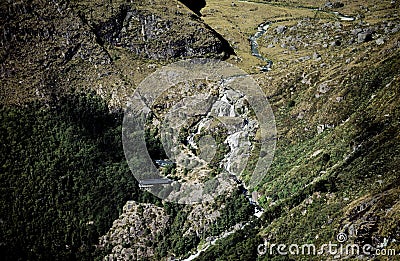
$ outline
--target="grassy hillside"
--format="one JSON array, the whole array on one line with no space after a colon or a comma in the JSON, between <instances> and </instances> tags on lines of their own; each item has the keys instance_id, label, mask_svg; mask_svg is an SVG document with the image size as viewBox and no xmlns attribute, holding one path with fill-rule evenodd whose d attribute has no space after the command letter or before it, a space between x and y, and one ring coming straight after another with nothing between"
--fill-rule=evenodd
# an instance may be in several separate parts
<instances>
[{"instance_id":1,"label":"grassy hillside","mask_svg":"<svg viewBox=\"0 0 400 261\"><path fill-rule=\"evenodd\" d=\"M336 242L336 235L344 231L348 236L347 243L370 244L377 248L398 248L399 232L398 228L399 140L399 78L398 69L400 65L398 50L398 6L387 3L370 1L359 3L343 1L344 7L330 9L323 6L326 2L314 3L297 1L251 2L210 1L204 12L204 18L211 26L219 28L221 32L233 45L238 56L231 61L252 72L267 94L274 110L279 136L274 160L263 183L257 191L261 194L259 201L266 210L253 233L273 244L298 244L313 243L319 246L330 241ZM271 72L259 74L255 65L261 66L264 62L250 56L248 49L248 36L254 34L257 26L267 21L272 22L268 32L258 40L260 52L274 62ZM253 248L264 240L252 242L244 248L240 240L227 239L203 255L200 260L226 255L236 260L242 260L244 249ZM259 255L259 260L288 260L276 253L272 255ZM330 10L358 18L354 21L341 21ZM321 256L302 256L290 255L293 260L320 260ZM372 33L369 41L359 41L359 34L364 32ZM324 253L322 259L334 258L328 253ZM324 7L321 11L314 11L310 7ZM362 256L343 256L339 258Z\"/></svg>"},{"instance_id":2,"label":"grassy hillside","mask_svg":"<svg viewBox=\"0 0 400 261\"><path fill-rule=\"evenodd\" d=\"M0 4L0 26L3 33L0 38L1 155L0 174L0 251L6 260L67 259L136 258L151 260L187 257L227 231L235 231L200 253L196 260L324 260L349 258L382 259L386 257L354 255L333 256L326 252L319 256L258 254L256 248L266 240L274 244L301 244L312 243L318 246L335 241L339 232L347 235L347 243L370 244L376 249L394 248L400 253L399 170L400 77L400 35L399 4L394 1L344 1L330 5L323 1L284 0L280 1L254 1L208 0L199 17L179 1L153 1L119 1L5 2ZM265 178L258 186L258 202L265 210L260 219L253 216L254 209L239 191L217 198L215 202L188 206L163 202L140 190L126 163L121 142L122 110L126 100L145 77L165 64L190 57L207 57L224 59L251 74L266 94L274 112L278 134L274 160ZM271 25L257 41L260 54L273 62L270 72L260 72L264 62L251 54L249 40L266 21ZM162 151L157 135L150 131L147 141L153 152ZM146 203L128 204L123 208L128 199Z\"/></svg>"}]
</instances>

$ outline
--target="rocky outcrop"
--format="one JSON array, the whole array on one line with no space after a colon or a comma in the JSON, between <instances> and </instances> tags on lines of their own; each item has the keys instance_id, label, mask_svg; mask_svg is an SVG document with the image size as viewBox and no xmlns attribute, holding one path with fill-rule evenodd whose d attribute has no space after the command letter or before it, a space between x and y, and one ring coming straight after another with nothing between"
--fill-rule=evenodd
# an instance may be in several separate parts
<instances>
[{"instance_id":1,"label":"rocky outcrop","mask_svg":"<svg viewBox=\"0 0 400 261\"><path fill-rule=\"evenodd\" d=\"M137 203L133 201L128 201L124 207L122 215L112 223L114 224L106 234L100 238L100 244L97 246L98 250L103 249L111 249L111 253L109 253L103 258L106 260L136 260L145 258L148 259L154 255L154 250L151 246L156 239L156 237L166 226L169 217L164 213L164 209L151 204Z\"/></svg>"},{"instance_id":2,"label":"rocky outcrop","mask_svg":"<svg viewBox=\"0 0 400 261\"><path fill-rule=\"evenodd\" d=\"M373 40L372 35L372 33L370 32L362 32L357 35L357 42L360 43L367 42Z\"/></svg>"},{"instance_id":3,"label":"rocky outcrop","mask_svg":"<svg viewBox=\"0 0 400 261\"><path fill-rule=\"evenodd\" d=\"M356 200L350 204L345 216L340 222L340 231L347 236L349 242L363 246L367 244L372 246L371 252L373 253L376 249L381 250L387 250L396 246L396 240L400 233L400 229L396 224L399 214L399 203L395 200L398 197L399 189L391 189L384 192L373 195L366 195L366 196ZM363 258L360 254L357 258Z\"/></svg>"},{"instance_id":4,"label":"rocky outcrop","mask_svg":"<svg viewBox=\"0 0 400 261\"><path fill-rule=\"evenodd\" d=\"M123 48L129 50L134 54L142 58L159 59L166 59L182 57L196 57L209 55L210 56L225 58L234 53L233 50L225 40L217 33L192 14L176 8L167 8L164 6L157 11L157 5L154 6L121 4L115 12L108 16L91 19L90 14L86 12L82 15L93 27L98 37L101 41L116 47Z\"/></svg>"},{"instance_id":5,"label":"rocky outcrop","mask_svg":"<svg viewBox=\"0 0 400 261\"><path fill-rule=\"evenodd\" d=\"M329 1L325 3L325 7L330 9L333 8L340 8L344 6L345 5L341 2L331 2Z\"/></svg>"},{"instance_id":6,"label":"rocky outcrop","mask_svg":"<svg viewBox=\"0 0 400 261\"><path fill-rule=\"evenodd\" d=\"M108 3L95 1L81 2L71 2L67 1L60 3L35 1L28 3L4 3L0 5L0 29L2 33L0 37L0 85L2 101L9 103L23 103L28 100L37 99L46 100L47 96L73 88L93 89L104 98L112 99L112 106L121 104L121 96L129 95L126 87L139 82L142 78L136 75L145 75L152 72L147 65L169 60L188 57L202 57L225 58L234 53L227 41L184 6L170 4L157 0L150 3L146 1L136 1L129 3L122 1L115 1ZM138 74L132 72L138 70Z\"/></svg>"}]
</instances>

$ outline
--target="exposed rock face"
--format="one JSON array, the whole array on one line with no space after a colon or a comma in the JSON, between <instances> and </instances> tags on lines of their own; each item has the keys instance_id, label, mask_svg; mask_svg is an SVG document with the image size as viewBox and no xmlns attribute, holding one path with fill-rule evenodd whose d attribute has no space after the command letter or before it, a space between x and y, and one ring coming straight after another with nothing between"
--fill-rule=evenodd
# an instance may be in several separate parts
<instances>
[{"instance_id":1,"label":"exposed rock face","mask_svg":"<svg viewBox=\"0 0 400 261\"><path fill-rule=\"evenodd\" d=\"M180 190L168 191L168 198L181 202L188 202L198 200L210 201L217 195L228 195L237 185L236 181L229 175L239 175L245 166L244 161L252 150L250 139L255 136L258 126L247 101L248 97L239 91L230 89L219 82L215 83L207 83L195 81L175 89L170 89L165 95L157 98L161 101L168 101L163 109L155 109L158 122L153 122L153 128L160 129L160 133L173 133L173 135L165 135L161 137L163 144L173 144L173 146L167 145L167 154L179 166L173 175L182 182L178 183L173 182L171 187L178 186ZM214 176L213 172L220 168L224 170ZM204 186L197 186L200 182L204 182ZM185 170L180 166L185 166Z\"/></svg>"},{"instance_id":2,"label":"exposed rock face","mask_svg":"<svg viewBox=\"0 0 400 261\"><path fill-rule=\"evenodd\" d=\"M90 20L90 14L85 13L84 17L95 29L100 40L114 46L125 48L137 55L144 58L157 59L165 59L183 57L203 56L209 54L219 56L223 58L234 53L233 50L225 40L217 33L197 18L188 13L184 13L177 10L162 8L163 10L154 11L153 6L141 6L121 4L118 10L108 17L101 17L97 19Z\"/></svg>"},{"instance_id":3,"label":"exposed rock face","mask_svg":"<svg viewBox=\"0 0 400 261\"><path fill-rule=\"evenodd\" d=\"M389 249L394 247L400 232L400 228L397 226L389 226L392 220L395 220L399 210L399 203L395 200L398 197L399 189L391 189L384 192L363 197L355 201L350 204L344 217L340 222L340 231L348 236L349 242L362 246L369 243L373 249ZM362 258L362 255L357 256Z\"/></svg>"},{"instance_id":4,"label":"exposed rock face","mask_svg":"<svg viewBox=\"0 0 400 261\"><path fill-rule=\"evenodd\" d=\"M326 8L340 8L344 6L344 4L340 2L327 2L325 5Z\"/></svg>"},{"instance_id":5,"label":"exposed rock face","mask_svg":"<svg viewBox=\"0 0 400 261\"><path fill-rule=\"evenodd\" d=\"M104 97L111 97L115 106L120 103L117 96L129 95L125 87L141 80L132 79L137 76L131 70L136 70L141 74L146 74L147 68L142 68L149 62L144 59L167 60L182 57L204 57L225 58L234 53L226 40L187 9L156 0L151 3L144 1L136 1L129 3L122 1L114 1L110 3L92 1L84 2L67 2L59 3L34 1L29 3L4 3L0 5L0 29L3 33L0 38L0 76L2 100L12 103L22 103L28 99L44 99L56 91L64 91L72 87L91 88ZM127 77L121 75L132 75Z\"/></svg>"},{"instance_id":6,"label":"exposed rock face","mask_svg":"<svg viewBox=\"0 0 400 261\"><path fill-rule=\"evenodd\" d=\"M150 246L152 241L156 241L156 235L160 233L165 227L169 218L164 212L164 208L157 207L151 204L137 203L133 201L128 201L123 209L123 214L116 220L114 222L108 233L100 238L100 244L98 247L102 249L112 249L110 253L103 258L106 260L135 260L152 257L154 254L153 248Z\"/></svg>"},{"instance_id":7,"label":"exposed rock face","mask_svg":"<svg viewBox=\"0 0 400 261\"><path fill-rule=\"evenodd\" d=\"M372 33L368 32L363 32L358 34L357 39L358 43L368 42L369 41L373 40L372 35Z\"/></svg>"}]
</instances>

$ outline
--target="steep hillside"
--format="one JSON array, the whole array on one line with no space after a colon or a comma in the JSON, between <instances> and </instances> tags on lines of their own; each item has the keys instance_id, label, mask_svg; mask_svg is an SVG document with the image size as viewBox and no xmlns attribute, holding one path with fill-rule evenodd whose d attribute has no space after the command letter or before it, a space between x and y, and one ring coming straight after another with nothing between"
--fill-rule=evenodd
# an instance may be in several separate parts
<instances>
[{"instance_id":1,"label":"steep hillside","mask_svg":"<svg viewBox=\"0 0 400 261\"><path fill-rule=\"evenodd\" d=\"M147 75L163 64L179 59L191 57L225 58L234 52L224 39L182 4L166 4L161 1L137 1L129 3L121 1L107 3L92 1L41 1L17 2L3 1L0 5L1 36L0 41L1 141L1 158L0 255L7 260L66 259L92 259L102 257L102 249L95 250L100 236L106 234L128 200L162 204L147 193L139 191L136 181L130 172L124 157L121 141L122 109L124 98L130 96L139 82Z\"/></svg>"},{"instance_id":2,"label":"steep hillside","mask_svg":"<svg viewBox=\"0 0 400 261\"><path fill-rule=\"evenodd\" d=\"M0 230L0 256L6 260L34 260L38 259L85 260L173 260L325 260L358 259L397 260L389 256L379 256L377 250L393 249L400 254L400 212L399 208L400 176L400 73L400 32L399 3L395 1L305 1L301 0L255 1L222 0L190 1L51 1L27 1L0 3L0 95L1 99ZM216 197L213 201L190 205L165 202L140 189L125 159L121 135L124 104L147 75L172 62L195 57L223 59L251 75L266 95L274 113L277 131L275 157L263 180L250 192L238 181L227 194ZM208 110L223 116L237 114L238 108L244 108L238 129L251 124L255 133L254 113L240 93L225 89L208 79L183 83L160 95L151 109L153 113L146 127L147 148L154 160L166 158L161 142L161 120L178 102L186 102L184 95L199 98L217 93L215 102L220 104ZM204 134L216 138L215 156L203 172L173 165L158 169L173 180L208 181L222 172L227 162L240 162L245 153L235 155L227 132L213 114L202 123L201 114L181 130L177 139L188 155L202 155L194 146ZM329 242L372 246L371 253L330 253L327 248L315 255L290 253L283 255L275 251L259 251L272 244L313 244L318 248ZM259 153L255 144L250 159L254 160ZM214 183L210 183L209 192L213 193ZM209 129L201 131L206 122Z\"/></svg>"},{"instance_id":3,"label":"steep hillside","mask_svg":"<svg viewBox=\"0 0 400 261\"><path fill-rule=\"evenodd\" d=\"M399 140L399 38L398 4L385 2L363 1L363 3L345 2L337 6L297 1L249 2L209 1L209 5L203 12L205 21L215 28L220 28L222 35L228 39L239 56L234 62L247 68L264 88L274 109L278 132L277 148L274 161L263 184L259 186L259 201L266 210L257 225L260 229L253 233L273 244L303 244L312 243L318 246L332 242L337 243L336 236L340 233L345 233L349 239L345 243L369 244L378 249L392 248L398 250L399 233L398 229ZM239 249L255 247L254 243L231 243L246 240L238 235L236 239L227 239L199 257L200 261L221 255L242 261ZM246 35L254 35L257 25L269 22L269 28L258 40L258 48L262 55L274 62L269 72L260 74L255 71L266 62L249 57ZM332 255L326 250L320 256L288 255L295 260L315 260L351 257L366 258L379 257L375 255L350 254ZM260 260L282 260L289 257L278 255L275 249L273 254L257 255ZM223 26L222 18L232 26ZM241 21L251 21L250 25ZM340 14L331 13L337 10ZM317 11L312 8L322 8Z\"/></svg>"},{"instance_id":4,"label":"steep hillside","mask_svg":"<svg viewBox=\"0 0 400 261\"><path fill-rule=\"evenodd\" d=\"M111 3L72 1L53 2L41 1L11 3L3 2L1 6L1 29L3 33L1 39L1 91L2 103L20 104L35 99L45 99L52 93L64 92L72 88L94 90L113 105L120 106L120 102L123 97L129 95L136 85L159 64L179 58L190 57L227 57L234 52L223 38L203 22L183 5L166 5L159 1L154 1L151 5L144 1L137 1L130 3L123 1L115 1Z\"/></svg>"}]
</instances>

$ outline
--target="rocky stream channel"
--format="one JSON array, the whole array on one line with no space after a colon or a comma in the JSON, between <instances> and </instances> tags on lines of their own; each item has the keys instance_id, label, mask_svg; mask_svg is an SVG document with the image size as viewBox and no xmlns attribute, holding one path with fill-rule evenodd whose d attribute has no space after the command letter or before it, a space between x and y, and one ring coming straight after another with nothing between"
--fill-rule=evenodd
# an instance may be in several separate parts
<instances>
[{"instance_id":1,"label":"rocky stream channel","mask_svg":"<svg viewBox=\"0 0 400 261\"><path fill-rule=\"evenodd\" d=\"M263 208L259 206L256 200L251 197L248 190L237 174L242 169L238 168L231 172L232 163L237 164L237 160L241 159L251 151L251 143L243 138L255 132L257 125L256 121L248 120L249 115L248 108L246 113L239 115L235 112L243 108L243 95L239 93L225 90L219 97L219 101L215 103L211 111L219 117L227 116L240 118L239 122L246 123L241 130L231 131L224 143L229 145L230 151L221 162L224 168L240 186L242 192L249 201L249 203L255 205L255 216L259 218L263 213ZM272 69L273 61L261 54L259 50L258 39L266 34L273 23L282 22L286 20L273 21L267 21L258 25L256 33L249 37L251 54L267 64L260 67L260 71L267 72ZM183 261L188 261L196 259L199 255L213 245L219 240L225 238L248 225L250 222L243 224L237 224L229 230L216 237L209 240L199 249ZM318 9L313 10L324 12L335 15L339 21L354 21L356 18L344 15L338 12L329 11ZM210 115L198 123L195 127L197 135L200 133L202 128L210 124ZM188 140L189 144L196 145L193 141L193 134ZM247 1L239 1L242 2L249 2ZM269 4L267 3L259 3L262 4Z\"/></svg>"}]
</instances>

